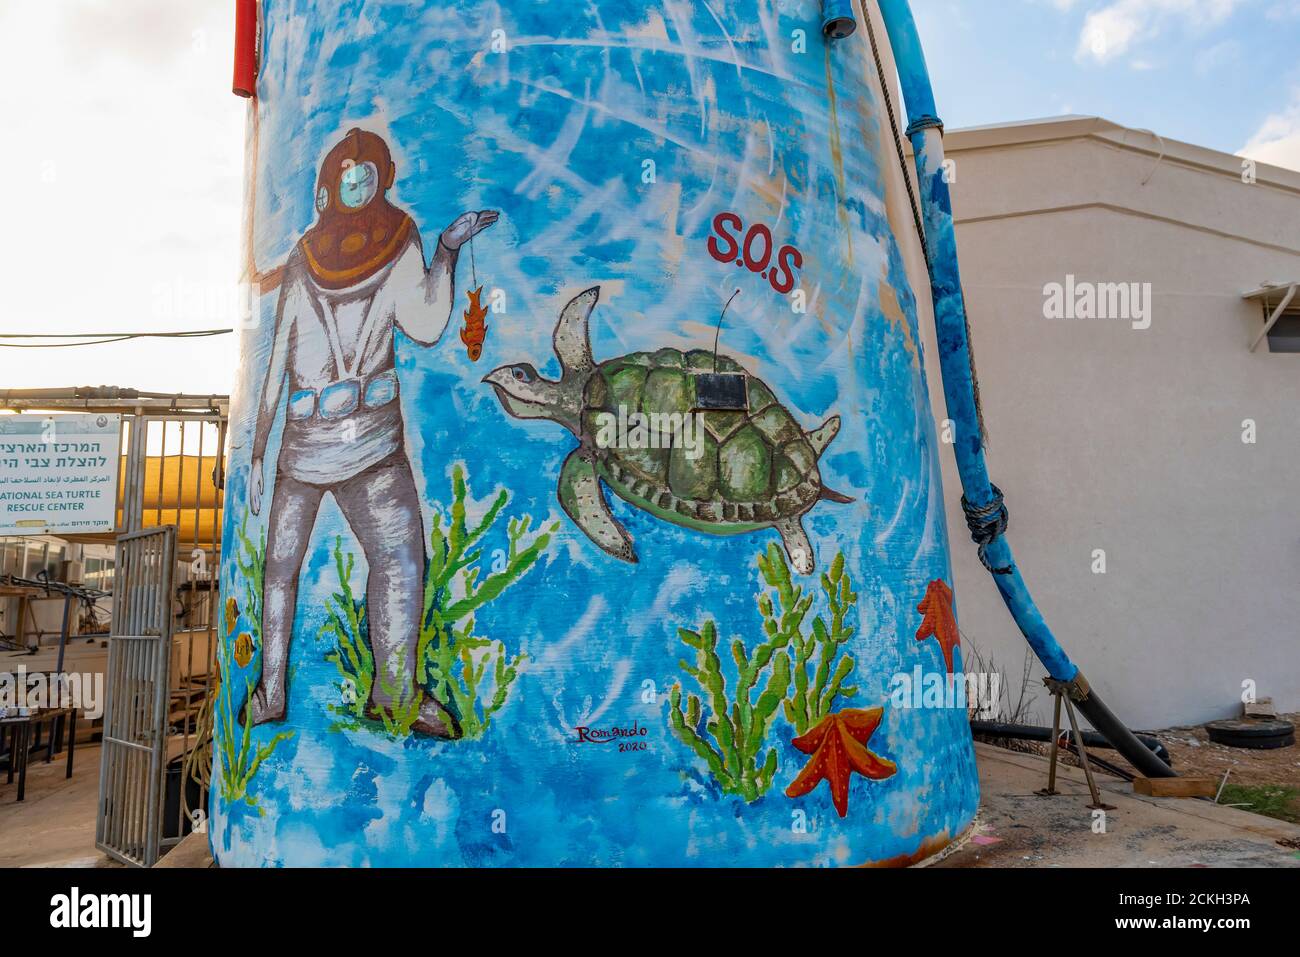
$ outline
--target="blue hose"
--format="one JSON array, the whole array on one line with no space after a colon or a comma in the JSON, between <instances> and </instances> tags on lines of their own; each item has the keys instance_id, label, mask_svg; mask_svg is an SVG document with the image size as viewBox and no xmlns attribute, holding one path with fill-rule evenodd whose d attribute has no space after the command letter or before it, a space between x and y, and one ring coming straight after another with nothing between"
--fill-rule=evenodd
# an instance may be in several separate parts
<instances>
[{"instance_id":1,"label":"blue hose","mask_svg":"<svg viewBox=\"0 0 1300 957\"><path fill-rule=\"evenodd\" d=\"M954 451L969 511L1004 515L999 494L990 481L984 456L982 433L974 395L974 380L969 348L967 319L958 260L950 192L942 155L941 129L926 63L907 0L881 0L880 5L898 67L909 119L908 134L914 149L922 205L942 376L948 413L955 430ZM1078 670L1052 634L1019 573L1010 546L1000 531L981 547L981 557L991 572L1012 616L1050 675L1061 681L1072 681Z\"/></svg>"},{"instance_id":2,"label":"blue hose","mask_svg":"<svg viewBox=\"0 0 1300 957\"><path fill-rule=\"evenodd\" d=\"M990 572L1013 619L1053 680L1070 685L1069 693L1083 714L1142 773L1151 777L1173 775L1168 766L1150 752L1104 704L1057 641L1035 603L1019 571L1005 534L1007 515L1000 491L990 481L985 460L968 334L968 322L959 267L951 199L943 151L942 132L930 78L915 22L907 0L878 0L896 62L909 120L907 134L913 145L935 317L938 349L947 409L955 429L954 450L964 494L963 505L982 560Z\"/></svg>"}]
</instances>

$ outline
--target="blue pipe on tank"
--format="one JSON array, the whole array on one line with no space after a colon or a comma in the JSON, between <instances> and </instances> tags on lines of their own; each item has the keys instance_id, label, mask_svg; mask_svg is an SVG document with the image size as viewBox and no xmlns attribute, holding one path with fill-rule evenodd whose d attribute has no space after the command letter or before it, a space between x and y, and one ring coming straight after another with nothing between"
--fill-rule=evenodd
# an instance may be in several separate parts
<instances>
[{"instance_id":1,"label":"blue pipe on tank","mask_svg":"<svg viewBox=\"0 0 1300 957\"><path fill-rule=\"evenodd\" d=\"M1091 723L1146 777L1173 777L1173 769L1147 747L1114 715L1061 647L1042 616L1020 574L1005 536L1007 515L1001 492L991 483L986 466L969 343L967 317L959 268L948 175L943 146L943 125L938 116L928 70L908 0L878 0L894 55L905 99L919 187L941 369L948 414L956 430L954 449L964 493L963 506L983 562L990 571L1011 615L1047 671Z\"/></svg>"},{"instance_id":2,"label":"blue pipe on tank","mask_svg":"<svg viewBox=\"0 0 1300 957\"><path fill-rule=\"evenodd\" d=\"M853 0L822 0L823 21L822 26L823 35L829 39L842 39L852 35L856 30L857 24L853 6Z\"/></svg>"},{"instance_id":3,"label":"blue pipe on tank","mask_svg":"<svg viewBox=\"0 0 1300 957\"><path fill-rule=\"evenodd\" d=\"M927 64L918 31L907 0L880 0L879 5L891 45L909 119L908 137L912 136L915 130L931 127L942 129L937 110Z\"/></svg>"},{"instance_id":4,"label":"blue pipe on tank","mask_svg":"<svg viewBox=\"0 0 1300 957\"><path fill-rule=\"evenodd\" d=\"M1045 622L1021 576L1004 534L1005 516L1000 494L990 481L984 454L982 432L974 395L974 380L969 348L967 318L959 267L947 170L943 152L942 129L918 32L907 0L880 0L880 8L896 61L909 119L908 135L912 143L921 198L940 361L947 408L955 430L954 448L969 514L985 516L981 558L992 574L1010 613L1050 675L1061 681L1072 681L1079 672Z\"/></svg>"}]
</instances>

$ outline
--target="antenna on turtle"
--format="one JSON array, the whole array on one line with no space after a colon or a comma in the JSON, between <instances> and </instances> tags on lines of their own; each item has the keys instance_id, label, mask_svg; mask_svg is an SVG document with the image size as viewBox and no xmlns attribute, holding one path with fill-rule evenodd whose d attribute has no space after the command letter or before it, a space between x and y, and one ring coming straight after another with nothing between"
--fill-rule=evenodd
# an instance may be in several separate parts
<instances>
[{"instance_id":1,"label":"antenna on turtle","mask_svg":"<svg viewBox=\"0 0 1300 957\"><path fill-rule=\"evenodd\" d=\"M719 350L720 338L720 333L725 315L734 299L741 293L741 289L737 288L727 302L719 317L715 333L715 344L713 354L713 372L717 374L717 362Z\"/></svg>"},{"instance_id":2,"label":"antenna on turtle","mask_svg":"<svg viewBox=\"0 0 1300 957\"><path fill-rule=\"evenodd\" d=\"M714 411L748 412L748 377L742 372L718 373L718 365L720 336L723 320L732 302L742 291L738 288L728 301L719 318L715 333L712 372L694 372L693 377L695 382L696 402L694 412Z\"/></svg>"}]
</instances>

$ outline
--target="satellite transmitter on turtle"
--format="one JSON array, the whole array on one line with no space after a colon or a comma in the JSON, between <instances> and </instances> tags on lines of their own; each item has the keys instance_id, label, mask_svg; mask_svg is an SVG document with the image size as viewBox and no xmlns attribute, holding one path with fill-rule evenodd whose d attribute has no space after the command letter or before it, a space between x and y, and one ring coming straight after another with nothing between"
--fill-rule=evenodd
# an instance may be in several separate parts
<instances>
[{"instance_id":1,"label":"satellite transmitter on turtle","mask_svg":"<svg viewBox=\"0 0 1300 957\"><path fill-rule=\"evenodd\" d=\"M747 377L744 373L718 373L717 366L721 327L727 311L734 300L742 291L738 288L727 302L719 317L715 334L713 372L695 373L696 401L695 412L721 411L749 412Z\"/></svg>"}]
</instances>

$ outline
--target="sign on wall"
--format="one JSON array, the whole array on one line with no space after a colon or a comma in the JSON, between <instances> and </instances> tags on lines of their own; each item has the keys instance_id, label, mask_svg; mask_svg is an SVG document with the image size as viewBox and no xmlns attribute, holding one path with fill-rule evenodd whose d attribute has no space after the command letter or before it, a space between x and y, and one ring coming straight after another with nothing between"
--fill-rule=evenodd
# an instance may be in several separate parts
<instances>
[{"instance_id":1,"label":"sign on wall","mask_svg":"<svg viewBox=\"0 0 1300 957\"><path fill-rule=\"evenodd\" d=\"M116 526L117 490L120 464L121 416L116 414L0 415L0 536L70 533L111 532Z\"/></svg>"}]
</instances>

